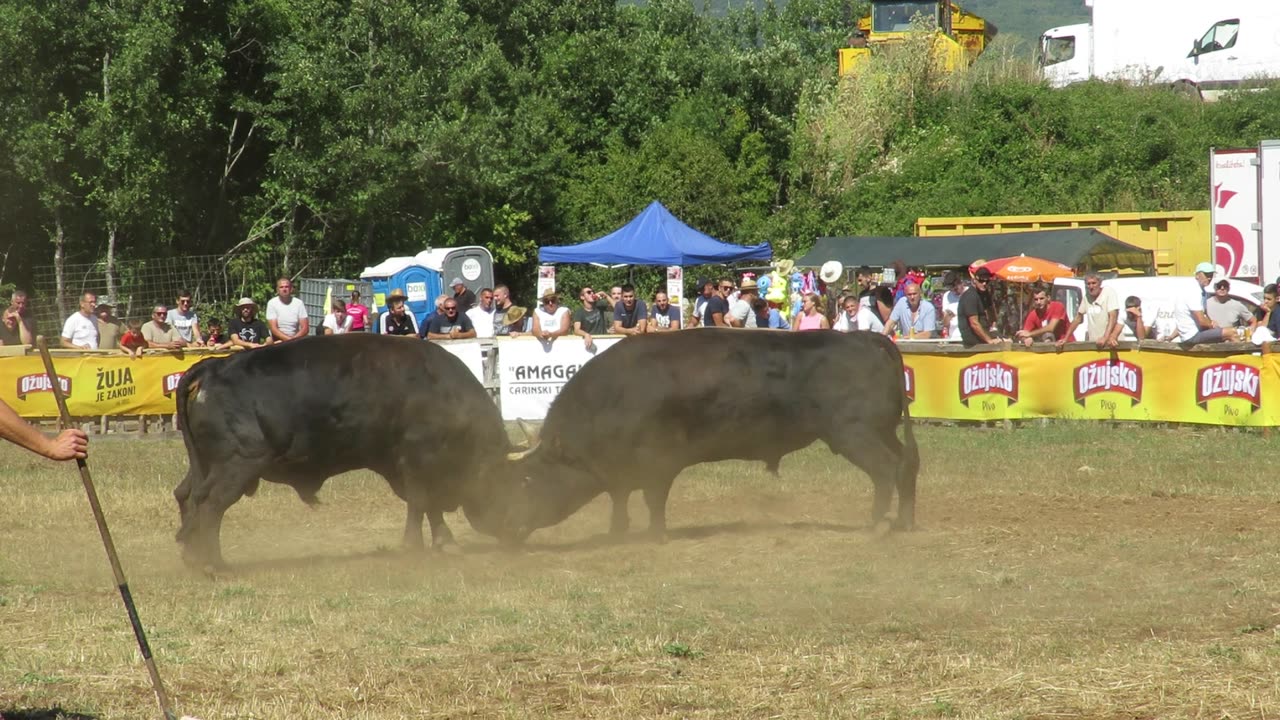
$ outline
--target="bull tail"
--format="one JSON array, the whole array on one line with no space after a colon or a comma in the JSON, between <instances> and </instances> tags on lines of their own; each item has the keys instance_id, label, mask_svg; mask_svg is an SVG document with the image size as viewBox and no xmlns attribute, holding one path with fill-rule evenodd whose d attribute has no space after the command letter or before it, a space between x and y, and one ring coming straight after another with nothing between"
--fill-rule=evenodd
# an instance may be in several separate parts
<instances>
[{"instance_id":1,"label":"bull tail","mask_svg":"<svg viewBox=\"0 0 1280 720\"><path fill-rule=\"evenodd\" d=\"M920 465L920 458L918 445L914 435L912 419L910 413L910 403L903 389L903 450L899 462L897 481L898 501L898 512L896 525L901 529L908 530L913 529L917 478Z\"/></svg>"}]
</instances>

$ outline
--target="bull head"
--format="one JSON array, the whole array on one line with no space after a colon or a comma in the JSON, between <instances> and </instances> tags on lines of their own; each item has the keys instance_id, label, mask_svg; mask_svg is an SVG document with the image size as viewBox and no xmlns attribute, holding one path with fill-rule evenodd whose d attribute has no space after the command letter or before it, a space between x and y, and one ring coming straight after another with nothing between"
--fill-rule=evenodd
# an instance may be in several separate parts
<instances>
[{"instance_id":1,"label":"bull head","mask_svg":"<svg viewBox=\"0 0 1280 720\"><path fill-rule=\"evenodd\" d=\"M535 451L539 444L539 433L538 429L531 426L522 419L517 419L517 425L525 436L527 444L524 449L514 452L509 452L507 455L508 460L515 461L521 460Z\"/></svg>"}]
</instances>

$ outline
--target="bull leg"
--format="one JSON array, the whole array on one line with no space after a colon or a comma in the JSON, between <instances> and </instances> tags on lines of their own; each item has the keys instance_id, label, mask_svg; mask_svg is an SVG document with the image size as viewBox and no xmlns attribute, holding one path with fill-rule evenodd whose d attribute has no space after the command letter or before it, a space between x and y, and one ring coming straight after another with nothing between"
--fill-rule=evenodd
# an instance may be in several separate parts
<instances>
[{"instance_id":1,"label":"bull leg","mask_svg":"<svg viewBox=\"0 0 1280 720\"><path fill-rule=\"evenodd\" d=\"M874 492L871 514L871 523L873 527L885 519L891 504L897 478L901 448L898 444L897 452L876 429L858 425L858 431L839 437L830 437L826 439L831 449L844 457L867 474L873 482ZM898 443L895 436L893 442Z\"/></svg>"},{"instance_id":2,"label":"bull leg","mask_svg":"<svg viewBox=\"0 0 1280 720\"><path fill-rule=\"evenodd\" d=\"M184 505L186 510L178 537L183 546L183 559L190 566L200 568L206 567L225 568L226 564L221 554L220 543L220 528L225 512L244 495L245 489L257 480L258 470L251 466L235 463L214 466L203 480L197 479L187 485ZM180 485L177 493L184 488Z\"/></svg>"},{"instance_id":3,"label":"bull leg","mask_svg":"<svg viewBox=\"0 0 1280 720\"><path fill-rule=\"evenodd\" d=\"M188 502L194 482L198 481L195 468L190 468L184 478L174 490L173 495L180 512L180 527L177 538L181 542L190 532L188 516Z\"/></svg>"},{"instance_id":4,"label":"bull leg","mask_svg":"<svg viewBox=\"0 0 1280 720\"><path fill-rule=\"evenodd\" d=\"M438 550L442 549L446 544L457 544L451 531L445 522L443 517L443 513L438 509L433 507L429 507L426 513L432 537L432 545L433 549Z\"/></svg>"},{"instance_id":5,"label":"bull leg","mask_svg":"<svg viewBox=\"0 0 1280 720\"><path fill-rule=\"evenodd\" d=\"M659 543L666 542L666 521L665 510L670 490L674 480L674 476L669 476L646 484L643 491L645 501L650 514L648 533L652 540Z\"/></svg>"},{"instance_id":6,"label":"bull leg","mask_svg":"<svg viewBox=\"0 0 1280 720\"><path fill-rule=\"evenodd\" d=\"M628 502L631 492L628 488L627 490L610 490L609 494L611 499L612 509L609 534L613 536L618 537L626 534L629 528Z\"/></svg>"}]
</instances>

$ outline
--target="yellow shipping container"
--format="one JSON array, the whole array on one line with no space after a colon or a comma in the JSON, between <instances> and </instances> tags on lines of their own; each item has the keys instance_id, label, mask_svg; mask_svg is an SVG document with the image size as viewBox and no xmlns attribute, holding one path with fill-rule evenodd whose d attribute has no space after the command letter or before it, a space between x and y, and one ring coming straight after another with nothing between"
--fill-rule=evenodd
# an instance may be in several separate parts
<instances>
[{"instance_id":1,"label":"yellow shipping container","mask_svg":"<svg viewBox=\"0 0 1280 720\"><path fill-rule=\"evenodd\" d=\"M1190 211L992 216L919 218L916 224L916 235L920 237L996 234L1057 229L1091 228L1123 242L1154 252L1158 275L1192 275L1197 263L1212 260L1210 211Z\"/></svg>"}]
</instances>

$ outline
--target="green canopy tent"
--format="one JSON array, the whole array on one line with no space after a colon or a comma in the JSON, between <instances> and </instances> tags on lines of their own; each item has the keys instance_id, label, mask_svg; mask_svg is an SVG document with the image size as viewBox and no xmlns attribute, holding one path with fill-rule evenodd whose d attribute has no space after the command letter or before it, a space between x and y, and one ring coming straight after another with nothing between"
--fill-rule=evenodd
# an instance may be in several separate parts
<instances>
[{"instance_id":1,"label":"green canopy tent","mask_svg":"<svg viewBox=\"0 0 1280 720\"><path fill-rule=\"evenodd\" d=\"M1095 229L1059 229L1012 233L933 237L821 237L807 254L795 261L798 268L816 268L833 259L848 267L866 266L885 268L900 260L910 267L935 268L966 267L975 260L1008 257L1023 254L1066 264L1082 272L1092 270L1115 270L1155 274L1154 252L1117 240Z\"/></svg>"}]
</instances>

